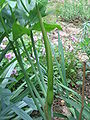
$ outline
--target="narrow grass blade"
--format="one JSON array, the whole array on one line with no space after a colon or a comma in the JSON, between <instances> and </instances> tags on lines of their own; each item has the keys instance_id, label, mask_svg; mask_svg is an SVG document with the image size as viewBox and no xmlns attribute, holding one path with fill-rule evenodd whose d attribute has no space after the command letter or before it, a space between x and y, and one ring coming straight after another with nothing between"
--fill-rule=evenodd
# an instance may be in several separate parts
<instances>
[{"instance_id":1,"label":"narrow grass blade","mask_svg":"<svg viewBox=\"0 0 90 120\"><path fill-rule=\"evenodd\" d=\"M62 99L66 101L66 102L72 106L78 111L80 112L81 107L81 103L70 99L64 98L66 97L61 97ZM84 107L82 115L88 120L89 120L90 116L90 110L88 110Z\"/></svg>"},{"instance_id":2,"label":"narrow grass blade","mask_svg":"<svg viewBox=\"0 0 90 120\"><path fill-rule=\"evenodd\" d=\"M15 106L11 109L19 116L21 117L19 118L22 118L24 120L33 120L26 112L16 106Z\"/></svg>"},{"instance_id":3,"label":"narrow grass blade","mask_svg":"<svg viewBox=\"0 0 90 120\"><path fill-rule=\"evenodd\" d=\"M34 52L35 57L37 64L38 69L40 74L40 80L42 81L42 85L43 85L45 92L46 90L45 84L44 80L43 75L39 62L36 50L34 40L32 30L31 32L31 39Z\"/></svg>"},{"instance_id":4,"label":"narrow grass blade","mask_svg":"<svg viewBox=\"0 0 90 120\"><path fill-rule=\"evenodd\" d=\"M32 61L29 55L25 45L22 39L21 39L23 46L27 56L28 60L30 63L32 67L32 69L36 77L36 79L37 79L40 86L43 92L45 97L46 97L46 92L40 80L39 76L38 76L34 66Z\"/></svg>"},{"instance_id":5,"label":"narrow grass blade","mask_svg":"<svg viewBox=\"0 0 90 120\"><path fill-rule=\"evenodd\" d=\"M64 56L63 48L62 43L60 39L60 36L58 31L58 46L59 56L61 56L61 67L63 78L63 83L66 87L67 86L66 75L65 67Z\"/></svg>"},{"instance_id":6,"label":"narrow grass blade","mask_svg":"<svg viewBox=\"0 0 90 120\"><path fill-rule=\"evenodd\" d=\"M67 118L67 116L63 115L64 114L54 112L53 115L54 117L63 118Z\"/></svg>"},{"instance_id":7,"label":"narrow grass blade","mask_svg":"<svg viewBox=\"0 0 90 120\"><path fill-rule=\"evenodd\" d=\"M13 70L17 63L17 61L13 62L1 75L2 78L7 78L11 76ZM3 80L1 85L2 85L4 89L8 83L8 80L10 79L5 79Z\"/></svg>"},{"instance_id":8,"label":"narrow grass blade","mask_svg":"<svg viewBox=\"0 0 90 120\"><path fill-rule=\"evenodd\" d=\"M61 78L63 82L63 77L62 72L60 66L60 65L57 60L57 59L53 46L49 40L51 46L52 52L53 53L56 64L59 71L59 73L61 77Z\"/></svg>"}]
</instances>

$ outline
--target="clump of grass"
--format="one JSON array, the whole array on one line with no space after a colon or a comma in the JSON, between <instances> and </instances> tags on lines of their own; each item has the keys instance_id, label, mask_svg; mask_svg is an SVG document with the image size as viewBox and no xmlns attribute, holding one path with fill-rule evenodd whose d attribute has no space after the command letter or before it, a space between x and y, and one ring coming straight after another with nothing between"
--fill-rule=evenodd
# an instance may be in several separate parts
<instances>
[{"instance_id":1,"label":"clump of grass","mask_svg":"<svg viewBox=\"0 0 90 120\"><path fill-rule=\"evenodd\" d=\"M77 0L70 0L72 1L68 0L63 0L65 1L61 4L60 5L58 13L59 16L66 21L69 21L77 19L81 20L83 22L89 20L90 20L90 13L89 15L90 11L90 5L88 0L81 0L75 1Z\"/></svg>"}]
</instances>

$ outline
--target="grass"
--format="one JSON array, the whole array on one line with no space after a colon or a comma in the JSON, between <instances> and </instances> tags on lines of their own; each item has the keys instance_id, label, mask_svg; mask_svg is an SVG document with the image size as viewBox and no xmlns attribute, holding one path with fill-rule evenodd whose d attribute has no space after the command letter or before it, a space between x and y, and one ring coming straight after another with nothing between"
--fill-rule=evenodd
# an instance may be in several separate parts
<instances>
[{"instance_id":1,"label":"grass","mask_svg":"<svg viewBox=\"0 0 90 120\"><path fill-rule=\"evenodd\" d=\"M87 0L80 0L75 2L75 0L70 0L72 1L68 0L64 0L64 2L63 2L56 0L51 0L48 4L47 8L47 12L51 12L53 14L48 14L50 15L45 17L45 21L56 23L58 16L61 22L62 20L68 22L73 22L71 21L79 22L77 21L82 22L89 21L90 19L90 2Z\"/></svg>"},{"instance_id":2,"label":"grass","mask_svg":"<svg viewBox=\"0 0 90 120\"><path fill-rule=\"evenodd\" d=\"M88 0L80 0L75 2L75 0L71 0L73 1L71 2L68 0L63 0L65 1L61 4L60 5L58 4L57 8L60 8L58 9L57 10L57 16L58 14L61 18L62 19L66 21L70 21L78 19L79 20L82 22L84 22L88 20L90 20L90 5Z\"/></svg>"}]
</instances>

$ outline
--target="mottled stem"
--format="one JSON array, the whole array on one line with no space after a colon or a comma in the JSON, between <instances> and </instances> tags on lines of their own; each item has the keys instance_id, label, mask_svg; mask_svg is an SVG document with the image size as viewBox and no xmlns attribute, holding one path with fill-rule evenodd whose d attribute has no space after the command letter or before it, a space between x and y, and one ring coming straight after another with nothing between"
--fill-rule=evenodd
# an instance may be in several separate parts
<instances>
[{"instance_id":1,"label":"mottled stem","mask_svg":"<svg viewBox=\"0 0 90 120\"><path fill-rule=\"evenodd\" d=\"M48 74L48 85L47 83L48 87L47 90L47 94L45 108L45 112L47 120L51 120L51 109L53 101L53 67L52 54L49 41L47 35L44 25L42 19L38 6L39 5L36 5L38 17L39 19L41 29L43 36L44 42L46 53L47 66Z\"/></svg>"}]
</instances>

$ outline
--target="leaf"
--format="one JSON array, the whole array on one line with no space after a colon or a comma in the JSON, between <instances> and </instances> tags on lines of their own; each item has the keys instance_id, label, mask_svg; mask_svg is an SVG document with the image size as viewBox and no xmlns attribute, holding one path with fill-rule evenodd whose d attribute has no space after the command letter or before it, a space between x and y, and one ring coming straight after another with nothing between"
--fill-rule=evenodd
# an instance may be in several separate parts
<instances>
[{"instance_id":1,"label":"leaf","mask_svg":"<svg viewBox=\"0 0 90 120\"><path fill-rule=\"evenodd\" d=\"M9 77L5 78L13 82L17 80L16 79L11 77Z\"/></svg>"},{"instance_id":2,"label":"leaf","mask_svg":"<svg viewBox=\"0 0 90 120\"><path fill-rule=\"evenodd\" d=\"M6 116L0 116L0 120L10 120L10 118L13 118L13 114L12 116L8 116L4 115Z\"/></svg>"},{"instance_id":3,"label":"leaf","mask_svg":"<svg viewBox=\"0 0 90 120\"><path fill-rule=\"evenodd\" d=\"M17 63L17 61L16 61L11 64L10 65L6 70L5 68L5 70L1 75L2 78L7 78L11 76L13 70ZM2 82L1 86L4 88L5 88L8 83L8 80L10 79L4 79Z\"/></svg>"},{"instance_id":4,"label":"leaf","mask_svg":"<svg viewBox=\"0 0 90 120\"><path fill-rule=\"evenodd\" d=\"M30 93L29 92L28 88L26 89L20 94L18 95L20 96L17 96L11 99L11 102L15 103L20 101L21 100L26 96Z\"/></svg>"},{"instance_id":5,"label":"leaf","mask_svg":"<svg viewBox=\"0 0 90 120\"><path fill-rule=\"evenodd\" d=\"M59 56L61 56L61 67L63 79L63 84L67 86L66 75L65 66L64 57L63 46L61 41L60 38L59 31L58 34L58 46Z\"/></svg>"},{"instance_id":6,"label":"leaf","mask_svg":"<svg viewBox=\"0 0 90 120\"><path fill-rule=\"evenodd\" d=\"M4 29L0 21L0 33L3 33L4 31ZM1 38L0 40L1 42Z\"/></svg>"},{"instance_id":7,"label":"leaf","mask_svg":"<svg viewBox=\"0 0 90 120\"><path fill-rule=\"evenodd\" d=\"M76 120L73 116L69 115L71 116L68 116L68 120Z\"/></svg>"},{"instance_id":8,"label":"leaf","mask_svg":"<svg viewBox=\"0 0 90 120\"><path fill-rule=\"evenodd\" d=\"M17 82L16 81L16 79L11 77L6 77L8 78L0 78L0 83L5 79L7 79L11 81L7 83Z\"/></svg>"},{"instance_id":9,"label":"leaf","mask_svg":"<svg viewBox=\"0 0 90 120\"><path fill-rule=\"evenodd\" d=\"M18 23L14 23L12 28L13 36L14 41L15 40L19 38L24 34L26 34L30 35L30 30L22 26L17 24Z\"/></svg>"},{"instance_id":10,"label":"leaf","mask_svg":"<svg viewBox=\"0 0 90 120\"><path fill-rule=\"evenodd\" d=\"M27 9L29 13L31 10L33 10L34 7L35 7L35 4L36 4L36 0L30 0L30 2L28 2L28 0L22 0L22 3L20 2L20 0L17 0L18 1L18 4L17 5L18 5L18 8L19 8L25 12L27 12L25 9ZM25 9L24 9L23 5L25 6ZM23 3L23 5L22 4Z\"/></svg>"},{"instance_id":11,"label":"leaf","mask_svg":"<svg viewBox=\"0 0 90 120\"><path fill-rule=\"evenodd\" d=\"M37 117L33 118L33 120L43 120L43 118L41 117Z\"/></svg>"},{"instance_id":12,"label":"leaf","mask_svg":"<svg viewBox=\"0 0 90 120\"><path fill-rule=\"evenodd\" d=\"M82 81L77 81L76 84L78 85L82 85Z\"/></svg>"},{"instance_id":13,"label":"leaf","mask_svg":"<svg viewBox=\"0 0 90 120\"><path fill-rule=\"evenodd\" d=\"M38 19L36 7L36 0L31 0L29 3L28 0L22 0L22 4L20 1L21 0L18 0L17 5L18 8L17 8L15 12L19 11L18 12L19 14L16 13L16 17L17 16L19 22L23 25L25 25L26 20L29 21L30 26L32 24L34 24L39 21L38 20ZM38 0L37 3L38 1L39 8L43 18L44 15L45 17L46 6L48 2L48 0L42 0L44 1ZM21 20L20 18L21 16Z\"/></svg>"},{"instance_id":14,"label":"leaf","mask_svg":"<svg viewBox=\"0 0 90 120\"><path fill-rule=\"evenodd\" d=\"M1 0L0 3L0 7L5 1L5 0Z\"/></svg>"},{"instance_id":15,"label":"leaf","mask_svg":"<svg viewBox=\"0 0 90 120\"><path fill-rule=\"evenodd\" d=\"M26 97L24 97L23 100L28 106L34 110L38 110L37 109L32 98Z\"/></svg>"},{"instance_id":16,"label":"leaf","mask_svg":"<svg viewBox=\"0 0 90 120\"><path fill-rule=\"evenodd\" d=\"M10 98L12 94L10 90L9 89L5 89L0 87L0 96L1 108L2 110L6 108L7 107L5 106L10 104Z\"/></svg>"},{"instance_id":17,"label":"leaf","mask_svg":"<svg viewBox=\"0 0 90 120\"><path fill-rule=\"evenodd\" d=\"M24 77L23 73L22 73L18 75L17 80L17 81L13 83L9 86L9 90L10 89L20 80ZM30 67L25 71L28 73L30 73L31 69L31 67ZM30 79L31 79L31 78L30 77Z\"/></svg>"},{"instance_id":18,"label":"leaf","mask_svg":"<svg viewBox=\"0 0 90 120\"><path fill-rule=\"evenodd\" d=\"M80 99L81 99L81 96L76 92L70 88L62 84L59 84L58 88L60 86L65 89L67 90L65 91L71 92L75 95Z\"/></svg>"},{"instance_id":19,"label":"leaf","mask_svg":"<svg viewBox=\"0 0 90 120\"><path fill-rule=\"evenodd\" d=\"M7 115L6 114L11 110L12 107L15 106L12 104L6 107L5 109L0 112L0 118ZM1 119L0 120L1 120Z\"/></svg>"},{"instance_id":20,"label":"leaf","mask_svg":"<svg viewBox=\"0 0 90 120\"><path fill-rule=\"evenodd\" d=\"M12 109L14 112L24 120L32 120L32 118L24 111L16 106L15 105Z\"/></svg>"},{"instance_id":21,"label":"leaf","mask_svg":"<svg viewBox=\"0 0 90 120\"><path fill-rule=\"evenodd\" d=\"M15 1L10 0L6 0L10 6L10 7L14 9L16 5L17 2Z\"/></svg>"},{"instance_id":22,"label":"leaf","mask_svg":"<svg viewBox=\"0 0 90 120\"><path fill-rule=\"evenodd\" d=\"M57 58L53 45L52 46L51 41L49 41L51 46L52 51L55 61L57 67L60 75L63 81L63 77L60 65L57 59Z\"/></svg>"},{"instance_id":23,"label":"leaf","mask_svg":"<svg viewBox=\"0 0 90 120\"><path fill-rule=\"evenodd\" d=\"M53 115L55 117L62 118L66 118L68 117L60 113L54 112Z\"/></svg>"},{"instance_id":24,"label":"leaf","mask_svg":"<svg viewBox=\"0 0 90 120\"><path fill-rule=\"evenodd\" d=\"M73 115L76 120L76 118L75 109L71 107L69 109Z\"/></svg>"},{"instance_id":25,"label":"leaf","mask_svg":"<svg viewBox=\"0 0 90 120\"><path fill-rule=\"evenodd\" d=\"M13 15L12 17L11 12L8 6L6 6L1 12L3 20L4 20L4 23L7 29L8 33L9 33L11 29L14 22ZM6 21L6 22L5 23L5 21Z\"/></svg>"},{"instance_id":26,"label":"leaf","mask_svg":"<svg viewBox=\"0 0 90 120\"><path fill-rule=\"evenodd\" d=\"M11 91L7 89L1 88L0 86L0 99L8 96L11 96Z\"/></svg>"},{"instance_id":27,"label":"leaf","mask_svg":"<svg viewBox=\"0 0 90 120\"><path fill-rule=\"evenodd\" d=\"M75 108L74 111L75 109L76 119L80 118L79 117L79 113Z\"/></svg>"},{"instance_id":28,"label":"leaf","mask_svg":"<svg viewBox=\"0 0 90 120\"><path fill-rule=\"evenodd\" d=\"M48 2L48 0L37 0L38 6L43 5L41 6L46 6Z\"/></svg>"},{"instance_id":29,"label":"leaf","mask_svg":"<svg viewBox=\"0 0 90 120\"><path fill-rule=\"evenodd\" d=\"M46 31L49 32L56 28L59 28L57 29L62 30L61 26L56 24L49 24L44 22L44 26ZM41 30L40 23L39 22L37 23L33 26L32 25L32 30L42 31Z\"/></svg>"},{"instance_id":30,"label":"leaf","mask_svg":"<svg viewBox=\"0 0 90 120\"><path fill-rule=\"evenodd\" d=\"M6 33L2 33L4 32L4 28L2 32L2 30L0 32L0 45L3 39L6 35ZM1 21L0 23L0 28L1 30L3 27L1 25ZM1 28L1 27L2 27L2 28Z\"/></svg>"},{"instance_id":31,"label":"leaf","mask_svg":"<svg viewBox=\"0 0 90 120\"><path fill-rule=\"evenodd\" d=\"M8 50L10 50L10 44L8 44L5 49L4 49L0 55L0 62L1 62L3 58L4 58L6 53L7 53Z\"/></svg>"},{"instance_id":32,"label":"leaf","mask_svg":"<svg viewBox=\"0 0 90 120\"><path fill-rule=\"evenodd\" d=\"M5 1L6 0L0 0L0 8L1 6Z\"/></svg>"},{"instance_id":33,"label":"leaf","mask_svg":"<svg viewBox=\"0 0 90 120\"><path fill-rule=\"evenodd\" d=\"M38 5L40 12L42 17L46 16L45 10L46 12L46 6L48 2L48 0L37 0ZM38 18L36 6L35 6L33 10L30 11L29 15L30 19L29 17L30 21L30 24L34 24L38 22L40 20ZM35 1L36 1L36 0L35 0Z\"/></svg>"},{"instance_id":34,"label":"leaf","mask_svg":"<svg viewBox=\"0 0 90 120\"><path fill-rule=\"evenodd\" d=\"M76 102L70 99L64 98L66 97L61 97L62 99L66 101L66 102L72 106L78 111L80 112L81 108L81 103L80 102ZM82 114L87 120L89 120L90 116L90 110L86 110L88 109L85 107L84 108Z\"/></svg>"}]
</instances>

